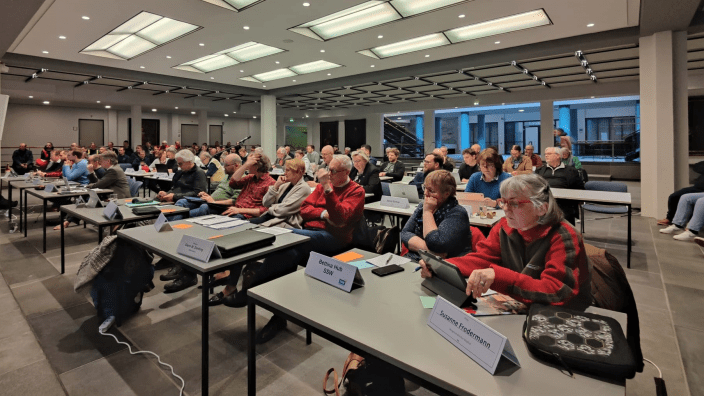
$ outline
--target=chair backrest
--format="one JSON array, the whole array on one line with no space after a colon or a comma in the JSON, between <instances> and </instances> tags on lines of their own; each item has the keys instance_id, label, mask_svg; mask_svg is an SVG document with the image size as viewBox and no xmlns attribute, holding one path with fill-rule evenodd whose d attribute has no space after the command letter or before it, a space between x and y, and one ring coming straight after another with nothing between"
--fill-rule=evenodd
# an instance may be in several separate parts
<instances>
[{"instance_id":1,"label":"chair backrest","mask_svg":"<svg viewBox=\"0 0 704 396\"><path fill-rule=\"evenodd\" d=\"M627 192L627 184L619 182L603 181L590 181L585 184L585 189L588 190L604 191L615 192Z\"/></svg>"},{"instance_id":2,"label":"chair backrest","mask_svg":"<svg viewBox=\"0 0 704 396\"><path fill-rule=\"evenodd\" d=\"M143 184L144 183L140 181L136 181L134 178L128 177L128 179L130 194L133 197L137 197L139 193L139 190Z\"/></svg>"}]
</instances>

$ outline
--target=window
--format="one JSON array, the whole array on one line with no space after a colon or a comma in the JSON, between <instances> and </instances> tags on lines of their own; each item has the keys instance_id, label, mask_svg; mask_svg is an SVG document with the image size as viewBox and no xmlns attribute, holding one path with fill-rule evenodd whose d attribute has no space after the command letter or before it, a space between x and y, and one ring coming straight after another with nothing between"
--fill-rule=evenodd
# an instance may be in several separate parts
<instances>
[{"instance_id":1,"label":"window","mask_svg":"<svg viewBox=\"0 0 704 396\"><path fill-rule=\"evenodd\" d=\"M611 118L594 118L586 119L586 141L622 141L635 132L635 117L615 117Z\"/></svg>"},{"instance_id":2,"label":"window","mask_svg":"<svg viewBox=\"0 0 704 396\"><path fill-rule=\"evenodd\" d=\"M424 118L422 114L406 114L402 115L396 114L386 114L384 117L383 135L384 141L384 148L389 147L394 147L400 150L402 156L417 158L421 158L424 153L423 126Z\"/></svg>"}]
</instances>

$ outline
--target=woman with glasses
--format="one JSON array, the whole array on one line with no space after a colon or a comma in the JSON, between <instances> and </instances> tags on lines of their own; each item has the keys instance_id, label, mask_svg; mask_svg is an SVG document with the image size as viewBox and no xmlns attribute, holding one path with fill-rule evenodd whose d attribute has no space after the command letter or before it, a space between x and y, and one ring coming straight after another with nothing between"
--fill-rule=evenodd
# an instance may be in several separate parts
<instances>
[{"instance_id":1,"label":"woman with glasses","mask_svg":"<svg viewBox=\"0 0 704 396\"><path fill-rule=\"evenodd\" d=\"M583 242L572 226L565 221L546 180L534 173L510 178L501 185L501 198L497 201L507 215L492 229L488 238L477 245L477 251L448 261L458 267L464 275L468 276L466 294L478 296L490 289L507 295L519 301L529 304L534 302L543 304L560 305L579 310L587 309L591 301L590 278L588 263ZM421 260L421 277L431 277L432 273Z\"/></svg>"},{"instance_id":2,"label":"woman with glasses","mask_svg":"<svg viewBox=\"0 0 704 396\"><path fill-rule=\"evenodd\" d=\"M443 257L455 257L463 255L471 251L471 235L467 211L460 205L455 197L456 193L456 183L451 173L445 170L439 170L429 174L424 181L425 193L424 201L419 204L401 232L402 251L409 250L405 256L413 260L420 260L418 250L426 250Z\"/></svg>"},{"instance_id":3,"label":"woman with glasses","mask_svg":"<svg viewBox=\"0 0 704 396\"><path fill-rule=\"evenodd\" d=\"M463 162L459 168L459 177L463 183L467 183L470 177L475 173L480 171L478 162L477 161L477 157L478 153L474 152L472 149L468 148L468 149L463 150Z\"/></svg>"},{"instance_id":4,"label":"woman with glasses","mask_svg":"<svg viewBox=\"0 0 704 396\"><path fill-rule=\"evenodd\" d=\"M502 171L502 166L503 162L502 158L497 151L491 148L487 148L481 152L477 160L480 166L480 171L472 175L469 180L464 192L483 193L488 205L492 206L496 206L495 200L500 197L500 192L499 187L503 181L511 177L511 175Z\"/></svg>"},{"instance_id":5,"label":"woman with glasses","mask_svg":"<svg viewBox=\"0 0 704 396\"><path fill-rule=\"evenodd\" d=\"M368 156L364 150L359 150L352 153L352 157L353 167L349 176L351 180L362 186L367 194L374 194L374 196L366 199L365 202L371 202L380 200L381 194L381 186L379 176L379 169L370 163Z\"/></svg>"}]
</instances>

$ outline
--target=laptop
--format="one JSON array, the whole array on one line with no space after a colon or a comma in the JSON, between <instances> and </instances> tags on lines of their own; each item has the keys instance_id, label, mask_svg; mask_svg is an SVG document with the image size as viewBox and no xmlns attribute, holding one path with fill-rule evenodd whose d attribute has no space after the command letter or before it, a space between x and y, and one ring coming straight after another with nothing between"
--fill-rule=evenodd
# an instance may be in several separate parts
<instances>
[{"instance_id":1,"label":"laptop","mask_svg":"<svg viewBox=\"0 0 704 396\"><path fill-rule=\"evenodd\" d=\"M418 203L422 200L419 197L417 187L414 185L393 184L389 185L390 195L394 197L404 198L408 199L409 203Z\"/></svg>"},{"instance_id":2,"label":"laptop","mask_svg":"<svg viewBox=\"0 0 704 396\"><path fill-rule=\"evenodd\" d=\"M455 172L450 173L452 174L455 180L456 184L462 184L459 174Z\"/></svg>"},{"instance_id":3,"label":"laptop","mask_svg":"<svg viewBox=\"0 0 704 396\"><path fill-rule=\"evenodd\" d=\"M230 234L217 238L214 240L221 254L224 258L231 257L267 246L273 244L276 239L276 235L269 234L251 230L245 230Z\"/></svg>"},{"instance_id":4,"label":"laptop","mask_svg":"<svg viewBox=\"0 0 704 396\"><path fill-rule=\"evenodd\" d=\"M456 196L456 197L459 203L461 204L465 204L465 202L472 201L481 201L485 198L483 193L458 192L457 191Z\"/></svg>"},{"instance_id":5,"label":"laptop","mask_svg":"<svg viewBox=\"0 0 704 396\"><path fill-rule=\"evenodd\" d=\"M155 168L158 173L168 173L169 168L168 165L164 164L155 164Z\"/></svg>"},{"instance_id":6,"label":"laptop","mask_svg":"<svg viewBox=\"0 0 704 396\"><path fill-rule=\"evenodd\" d=\"M400 182L401 183L407 184L411 182L414 178L414 176L404 176Z\"/></svg>"},{"instance_id":7,"label":"laptop","mask_svg":"<svg viewBox=\"0 0 704 396\"><path fill-rule=\"evenodd\" d=\"M390 187L391 183L385 182L381 182L382 194L382 195L387 196L391 196Z\"/></svg>"}]
</instances>

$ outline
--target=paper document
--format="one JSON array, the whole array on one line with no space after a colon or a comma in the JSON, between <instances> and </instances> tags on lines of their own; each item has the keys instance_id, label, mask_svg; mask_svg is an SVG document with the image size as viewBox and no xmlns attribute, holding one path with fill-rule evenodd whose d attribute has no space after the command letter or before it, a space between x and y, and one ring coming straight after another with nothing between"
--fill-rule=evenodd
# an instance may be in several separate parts
<instances>
[{"instance_id":1,"label":"paper document","mask_svg":"<svg viewBox=\"0 0 704 396\"><path fill-rule=\"evenodd\" d=\"M348 262L348 264L356 267L359 269L363 269L375 267L367 262L368 261L362 260L357 260L359 261Z\"/></svg>"},{"instance_id":2,"label":"paper document","mask_svg":"<svg viewBox=\"0 0 704 396\"><path fill-rule=\"evenodd\" d=\"M419 296L424 309L432 309L434 306L436 301L436 297L431 296L427 296L421 295L423 296Z\"/></svg>"},{"instance_id":3,"label":"paper document","mask_svg":"<svg viewBox=\"0 0 704 396\"><path fill-rule=\"evenodd\" d=\"M212 216L206 216L198 218L192 222L194 222L194 223L206 226L226 222L232 221L233 219L227 216L214 215Z\"/></svg>"},{"instance_id":4,"label":"paper document","mask_svg":"<svg viewBox=\"0 0 704 396\"><path fill-rule=\"evenodd\" d=\"M343 262L349 262L363 257L364 256L360 254L355 252L346 252L333 257L334 258Z\"/></svg>"},{"instance_id":5,"label":"paper document","mask_svg":"<svg viewBox=\"0 0 704 396\"><path fill-rule=\"evenodd\" d=\"M243 220L235 219L231 219L231 221L221 222L221 223L205 225L205 226L209 228L218 230L230 228L242 225L248 223L247 221Z\"/></svg>"},{"instance_id":6,"label":"paper document","mask_svg":"<svg viewBox=\"0 0 704 396\"><path fill-rule=\"evenodd\" d=\"M292 232L292 230L279 227L262 227L257 229L256 230L256 231L269 234L275 235L279 235Z\"/></svg>"},{"instance_id":7,"label":"paper document","mask_svg":"<svg viewBox=\"0 0 704 396\"><path fill-rule=\"evenodd\" d=\"M387 265L393 265L391 264L401 265L411 261L410 259L396 255L392 253L389 253L382 255L372 259L368 259L367 262L374 265L378 267L383 267ZM390 260L389 261L389 256L392 256Z\"/></svg>"}]
</instances>

